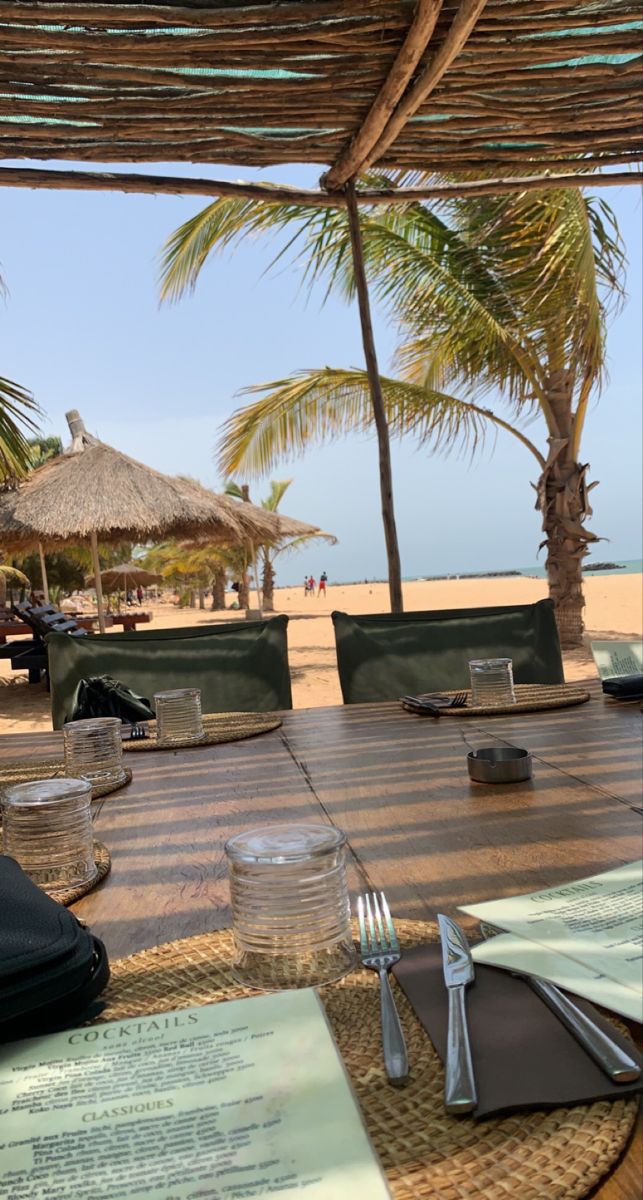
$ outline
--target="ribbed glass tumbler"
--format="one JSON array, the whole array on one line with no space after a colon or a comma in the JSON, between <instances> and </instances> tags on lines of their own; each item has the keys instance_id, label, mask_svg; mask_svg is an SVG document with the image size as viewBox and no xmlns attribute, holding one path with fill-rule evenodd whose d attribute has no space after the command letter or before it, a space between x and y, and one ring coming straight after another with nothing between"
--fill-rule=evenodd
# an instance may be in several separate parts
<instances>
[{"instance_id":1,"label":"ribbed glass tumbler","mask_svg":"<svg viewBox=\"0 0 643 1200\"><path fill-rule=\"evenodd\" d=\"M36 884L49 892L89 883L97 874L93 851L93 834L90 808L91 798L91 783L86 779L56 778L16 785L6 789L2 797L3 837L4 853L17 861Z\"/></svg>"},{"instance_id":2,"label":"ribbed glass tumbler","mask_svg":"<svg viewBox=\"0 0 643 1200\"><path fill-rule=\"evenodd\" d=\"M232 970L236 979L247 986L266 991L320 985L340 978L355 966L355 954L350 927L350 909L345 866L345 834L331 826L274 824L234 836L226 843L229 870L235 955Z\"/></svg>"},{"instance_id":3,"label":"ribbed glass tumbler","mask_svg":"<svg viewBox=\"0 0 643 1200\"><path fill-rule=\"evenodd\" d=\"M497 658L495 659L482 659L469 661L472 697L471 702L473 706L488 706L492 707L509 705L516 702L513 678L513 666L511 658Z\"/></svg>"},{"instance_id":4,"label":"ribbed glass tumbler","mask_svg":"<svg viewBox=\"0 0 643 1200\"><path fill-rule=\"evenodd\" d=\"M156 735L157 743L162 746L187 745L203 741L205 737L202 721L201 702L201 693L199 689L184 688L161 692L154 694L156 717Z\"/></svg>"},{"instance_id":5,"label":"ribbed glass tumbler","mask_svg":"<svg viewBox=\"0 0 643 1200\"><path fill-rule=\"evenodd\" d=\"M64 725L63 730L65 765L65 773L68 777L77 779L82 777L97 785L106 785L123 783L126 778L122 754L122 723L119 717L105 717L69 722Z\"/></svg>"}]
</instances>

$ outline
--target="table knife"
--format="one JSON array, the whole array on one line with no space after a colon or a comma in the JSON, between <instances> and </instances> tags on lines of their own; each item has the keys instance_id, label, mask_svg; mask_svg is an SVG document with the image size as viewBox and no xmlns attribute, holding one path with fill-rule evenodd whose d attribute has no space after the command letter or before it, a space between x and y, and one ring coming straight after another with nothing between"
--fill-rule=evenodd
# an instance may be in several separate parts
<instances>
[{"instance_id":1,"label":"table knife","mask_svg":"<svg viewBox=\"0 0 643 1200\"><path fill-rule=\"evenodd\" d=\"M467 1024L465 1002L465 988L474 981L474 965L465 935L456 922L440 913L437 918L440 933L445 984L448 990L448 1026L445 1089L445 1109L453 1115L466 1114L477 1107L477 1098Z\"/></svg>"},{"instance_id":2,"label":"table knife","mask_svg":"<svg viewBox=\"0 0 643 1200\"><path fill-rule=\"evenodd\" d=\"M635 1060L618 1046L600 1027L563 992L554 983L515 968L510 972L519 978L523 978L556 1015L578 1042L609 1078L616 1084L635 1082L641 1076L641 1070ZM482 922L481 928L485 941L501 931L495 927Z\"/></svg>"}]
</instances>

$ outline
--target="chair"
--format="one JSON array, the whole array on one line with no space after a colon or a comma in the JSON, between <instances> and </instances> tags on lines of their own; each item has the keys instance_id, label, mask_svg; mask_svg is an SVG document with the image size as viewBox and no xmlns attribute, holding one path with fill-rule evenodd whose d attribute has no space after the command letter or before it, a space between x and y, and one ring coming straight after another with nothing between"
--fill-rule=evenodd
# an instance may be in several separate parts
<instances>
[{"instance_id":1,"label":"chair","mask_svg":"<svg viewBox=\"0 0 643 1200\"><path fill-rule=\"evenodd\" d=\"M14 642L10 642L0 648L0 657L10 659L13 671L27 670L29 683L38 683L42 672L48 670L46 639L51 630L69 633L73 637L85 636L87 631L79 626L76 620L68 616L51 604L34 605L27 601L11 605L11 610L15 616L33 631L33 638Z\"/></svg>"},{"instance_id":2,"label":"chair","mask_svg":"<svg viewBox=\"0 0 643 1200\"><path fill-rule=\"evenodd\" d=\"M355 616L333 611L338 668L344 703L394 700L403 695L437 690L469 687L468 661L473 658L505 656L512 658L515 683L564 683L562 657L552 601L543 600L531 605Z\"/></svg>"},{"instance_id":3,"label":"chair","mask_svg":"<svg viewBox=\"0 0 643 1200\"><path fill-rule=\"evenodd\" d=\"M64 633L52 632L47 640L51 686L53 727L58 729L70 718L74 693L81 679L97 675L110 675L152 701L156 691L189 686L201 689L203 712L244 711L268 711L292 708L292 701L287 651L287 616L279 616L259 622L228 622L220 625L185 629L157 629L73 638Z\"/></svg>"}]
</instances>

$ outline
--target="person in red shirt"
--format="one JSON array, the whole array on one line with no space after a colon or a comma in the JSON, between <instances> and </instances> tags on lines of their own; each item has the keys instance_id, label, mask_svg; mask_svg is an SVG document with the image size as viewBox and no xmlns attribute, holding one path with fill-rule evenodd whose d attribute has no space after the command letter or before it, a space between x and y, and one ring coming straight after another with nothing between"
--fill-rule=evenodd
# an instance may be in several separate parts
<instances>
[{"instance_id":1,"label":"person in red shirt","mask_svg":"<svg viewBox=\"0 0 643 1200\"><path fill-rule=\"evenodd\" d=\"M314 596L316 584L315 578L311 575L308 581L308 587L310 594Z\"/></svg>"},{"instance_id":2,"label":"person in red shirt","mask_svg":"<svg viewBox=\"0 0 643 1200\"><path fill-rule=\"evenodd\" d=\"M326 593L327 575L325 571L320 576L318 592L318 597L323 593L325 597Z\"/></svg>"}]
</instances>

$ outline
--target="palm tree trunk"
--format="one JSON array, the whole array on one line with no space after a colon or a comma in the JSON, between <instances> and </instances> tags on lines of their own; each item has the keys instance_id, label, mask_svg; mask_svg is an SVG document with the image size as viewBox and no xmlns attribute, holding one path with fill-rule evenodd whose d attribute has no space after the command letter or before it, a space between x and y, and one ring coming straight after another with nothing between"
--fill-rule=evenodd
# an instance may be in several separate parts
<instances>
[{"instance_id":1,"label":"palm tree trunk","mask_svg":"<svg viewBox=\"0 0 643 1200\"><path fill-rule=\"evenodd\" d=\"M199 610L205 610L205 589L199 586L198 593L198 604Z\"/></svg>"},{"instance_id":2,"label":"palm tree trunk","mask_svg":"<svg viewBox=\"0 0 643 1200\"><path fill-rule=\"evenodd\" d=\"M239 607L242 609L246 609L250 607L249 592L249 581L244 572L243 578L239 581L239 590L238 595Z\"/></svg>"},{"instance_id":3,"label":"palm tree trunk","mask_svg":"<svg viewBox=\"0 0 643 1200\"><path fill-rule=\"evenodd\" d=\"M557 419L560 436L550 436L548 460L537 484L537 507L542 514L547 554L546 564L551 598L554 602L561 646L566 649L582 646L584 629L583 610L585 603L583 592L582 564L590 543L600 540L583 525L592 512L588 496L589 489L586 480L587 465L575 461L571 452L571 412L572 408L571 385L565 372L552 372L548 382L548 399Z\"/></svg>"},{"instance_id":4,"label":"palm tree trunk","mask_svg":"<svg viewBox=\"0 0 643 1200\"><path fill-rule=\"evenodd\" d=\"M275 573L271 562L267 550L263 548L262 596L263 600L262 609L267 612L274 612L274 585Z\"/></svg>"},{"instance_id":5,"label":"palm tree trunk","mask_svg":"<svg viewBox=\"0 0 643 1200\"><path fill-rule=\"evenodd\" d=\"M401 579L401 565L394 513L389 431L386 416L373 335L358 208L355 193L354 185L351 181L346 188L347 206L356 284L364 349L379 450L381 507L387 555L390 604L391 612L403 612Z\"/></svg>"},{"instance_id":6,"label":"palm tree trunk","mask_svg":"<svg viewBox=\"0 0 643 1200\"><path fill-rule=\"evenodd\" d=\"M225 584L226 576L224 568L217 568L214 572L212 582L212 602L211 606L212 610L225 610Z\"/></svg>"}]
</instances>

